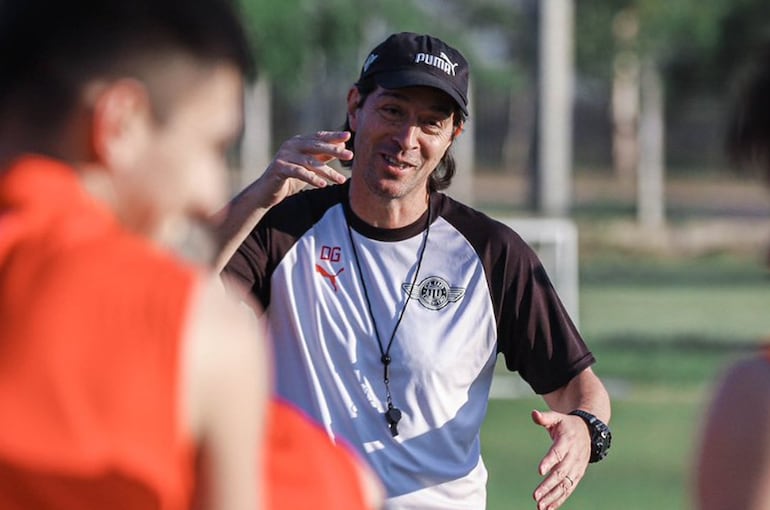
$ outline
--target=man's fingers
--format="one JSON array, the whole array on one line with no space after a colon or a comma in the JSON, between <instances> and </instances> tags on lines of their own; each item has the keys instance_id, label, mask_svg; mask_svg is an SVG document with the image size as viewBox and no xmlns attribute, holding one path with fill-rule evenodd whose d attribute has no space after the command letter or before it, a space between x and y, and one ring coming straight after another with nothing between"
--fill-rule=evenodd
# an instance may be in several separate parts
<instances>
[{"instance_id":1,"label":"man's fingers","mask_svg":"<svg viewBox=\"0 0 770 510\"><path fill-rule=\"evenodd\" d=\"M547 430L553 441L548 451L539 464L538 469L540 475L545 477L535 490L533 496L537 503L538 510L553 510L559 508L575 489L585 470L588 459L582 455L585 432L564 415L556 412L542 412L535 410L531 414L533 422Z\"/></svg>"},{"instance_id":2,"label":"man's fingers","mask_svg":"<svg viewBox=\"0 0 770 510\"><path fill-rule=\"evenodd\" d=\"M320 131L312 135L297 135L284 142L274 160L274 170L279 170L281 175L285 178L294 177L318 187L325 186L328 181L342 183L347 179L344 175L328 165L333 159L344 160L350 160L353 156L353 152L346 148L345 143L351 136L350 132L344 131Z\"/></svg>"},{"instance_id":3,"label":"man's fingers","mask_svg":"<svg viewBox=\"0 0 770 510\"><path fill-rule=\"evenodd\" d=\"M321 140L330 142L335 141L345 141L349 139L352 134L348 131L319 131L315 133L315 137Z\"/></svg>"},{"instance_id":4,"label":"man's fingers","mask_svg":"<svg viewBox=\"0 0 770 510\"><path fill-rule=\"evenodd\" d=\"M535 491L534 498L537 504L538 510L554 510L560 507L572 493L574 486L570 486L569 482L565 480L558 483L547 490L540 487Z\"/></svg>"},{"instance_id":5,"label":"man's fingers","mask_svg":"<svg viewBox=\"0 0 770 510\"><path fill-rule=\"evenodd\" d=\"M346 177L333 168L323 163L313 160L312 163L310 157L300 158L300 161L291 161L281 160L276 162L278 171L281 179L285 180L293 178L317 187L323 187L330 181L341 183L345 181Z\"/></svg>"},{"instance_id":6,"label":"man's fingers","mask_svg":"<svg viewBox=\"0 0 770 510\"><path fill-rule=\"evenodd\" d=\"M555 470L548 475L535 490L533 496L538 505L538 509L547 509L558 508L572 493L581 477L576 474L571 475L562 470Z\"/></svg>"},{"instance_id":7,"label":"man's fingers","mask_svg":"<svg viewBox=\"0 0 770 510\"><path fill-rule=\"evenodd\" d=\"M326 163L334 159L345 161L353 158L353 152L345 147L344 143L338 144L333 144L317 142L312 144L311 148L305 150L304 153L313 157L313 159Z\"/></svg>"},{"instance_id":8,"label":"man's fingers","mask_svg":"<svg viewBox=\"0 0 770 510\"><path fill-rule=\"evenodd\" d=\"M284 152L288 154L300 154L312 156L319 161L325 163L333 159L347 160L352 159L353 153L345 147L345 143L350 137L352 133L345 131L320 131L312 135L298 135L288 140L284 145Z\"/></svg>"},{"instance_id":9,"label":"man's fingers","mask_svg":"<svg viewBox=\"0 0 770 510\"><path fill-rule=\"evenodd\" d=\"M311 156L307 156L304 161L297 164L300 174L300 178L317 186L325 185L327 180L339 183L343 183L346 177L335 169L326 164L329 160L325 162L317 159Z\"/></svg>"},{"instance_id":10,"label":"man's fingers","mask_svg":"<svg viewBox=\"0 0 770 510\"><path fill-rule=\"evenodd\" d=\"M276 155L271 166L274 175L283 179L295 178L320 188L324 186L329 182L342 183L347 179L344 175L327 164L335 159L350 160L353 156L353 152L346 148L345 143L350 137L352 133L345 131L319 131L312 135L297 135L285 141Z\"/></svg>"}]
</instances>

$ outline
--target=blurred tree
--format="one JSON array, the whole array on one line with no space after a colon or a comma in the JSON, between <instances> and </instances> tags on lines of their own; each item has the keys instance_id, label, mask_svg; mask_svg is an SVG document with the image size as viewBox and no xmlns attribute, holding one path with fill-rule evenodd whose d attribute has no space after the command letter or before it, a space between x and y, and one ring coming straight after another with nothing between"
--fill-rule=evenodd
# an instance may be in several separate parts
<instances>
[{"instance_id":1,"label":"blurred tree","mask_svg":"<svg viewBox=\"0 0 770 510\"><path fill-rule=\"evenodd\" d=\"M664 222L664 191L662 185L665 161L663 135L667 107L670 115L676 114L684 93L691 94L705 83L702 78L714 72L713 60L722 49L725 22L738 8L758 2L749 0L713 0L706 2L690 0L578 0L578 67L605 77L612 83L613 160L616 173L621 179L627 179L631 168L635 169L637 177L639 222L654 226Z\"/></svg>"},{"instance_id":2,"label":"blurred tree","mask_svg":"<svg viewBox=\"0 0 770 510\"><path fill-rule=\"evenodd\" d=\"M702 87L706 76L713 78L708 82L722 84L737 56L755 44L759 34L770 31L770 26L766 22L770 13L770 3L763 0L711 0L707 2L696 0L576 0L579 14L577 18L577 67L585 74L603 77L609 81L613 74L613 62L619 51L628 50L653 59L664 74L667 89L678 92ZM669 102L673 106L679 96L672 95Z\"/></svg>"},{"instance_id":3,"label":"blurred tree","mask_svg":"<svg viewBox=\"0 0 770 510\"><path fill-rule=\"evenodd\" d=\"M495 165L500 160L502 170L529 169L534 142L537 92L538 25L537 16L538 0L488 0L479 2L455 1L445 3L453 5L454 33L464 37L466 46L473 48L473 74L476 85L476 116L485 120L477 126L479 145L479 158L482 164ZM502 111L506 115L496 123L495 118L500 116Z\"/></svg>"},{"instance_id":4,"label":"blurred tree","mask_svg":"<svg viewBox=\"0 0 770 510\"><path fill-rule=\"evenodd\" d=\"M763 48L770 40L770 2L759 0L735 0L723 19L720 28L720 43L714 56L714 68L726 70L727 73L713 73L709 76L714 80L724 82L719 78L734 77L736 73L740 73L743 66Z\"/></svg>"}]
</instances>

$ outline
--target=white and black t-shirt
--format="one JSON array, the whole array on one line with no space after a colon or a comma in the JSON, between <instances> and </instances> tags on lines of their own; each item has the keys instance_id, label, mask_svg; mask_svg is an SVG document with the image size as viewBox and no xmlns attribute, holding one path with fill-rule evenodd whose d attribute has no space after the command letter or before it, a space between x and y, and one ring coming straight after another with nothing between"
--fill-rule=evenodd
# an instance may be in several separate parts
<instances>
[{"instance_id":1,"label":"white and black t-shirt","mask_svg":"<svg viewBox=\"0 0 770 510\"><path fill-rule=\"evenodd\" d=\"M389 499L386 508L480 509L485 507L487 473L480 456L479 432L485 415L496 356L502 352L507 368L520 374L539 395L556 390L595 361L566 312L536 255L512 229L440 193L431 193L430 211L411 225L390 231L365 224L349 210L348 183L299 193L271 209L239 249L225 269L226 276L248 289L267 311L274 352L277 394L293 402L325 426L331 436L343 438L365 456L386 486ZM405 301L409 300L390 349L391 362L389 376L393 404L404 413L393 438L384 416L386 395L380 349L374 327L386 348ZM415 275L429 217L431 222L419 275ZM368 295L375 324L371 318L364 289Z\"/></svg>"}]
</instances>

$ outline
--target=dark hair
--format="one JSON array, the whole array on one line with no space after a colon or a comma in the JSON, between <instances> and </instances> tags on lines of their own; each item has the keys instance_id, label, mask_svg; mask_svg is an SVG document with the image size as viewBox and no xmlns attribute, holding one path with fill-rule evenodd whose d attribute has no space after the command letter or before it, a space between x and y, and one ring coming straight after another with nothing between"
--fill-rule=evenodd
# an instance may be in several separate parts
<instances>
[{"instance_id":1,"label":"dark hair","mask_svg":"<svg viewBox=\"0 0 770 510\"><path fill-rule=\"evenodd\" d=\"M428 190L432 192L445 189L449 187L456 172L456 165L450 146L442 157L436 168L429 177L428 184ZM370 94L375 91L378 86L373 78L367 78L356 83L355 85L360 95L360 101L357 107L361 108ZM458 106L456 105L453 113L454 127L459 127L465 122L465 116ZM346 147L353 152L355 137L355 133L351 130L350 125L346 117L343 130L351 131L351 138L346 142ZM354 160L349 160L340 162L345 166L351 166Z\"/></svg>"},{"instance_id":2,"label":"dark hair","mask_svg":"<svg viewBox=\"0 0 770 510\"><path fill-rule=\"evenodd\" d=\"M766 179L770 182L770 46L768 46L748 70L742 79L730 115L727 136L727 151L732 161L740 165L749 164L760 164Z\"/></svg>"},{"instance_id":3,"label":"dark hair","mask_svg":"<svg viewBox=\"0 0 770 510\"><path fill-rule=\"evenodd\" d=\"M48 134L55 132L74 110L84 85L96 79L125 76L133 76L140 79L147 60L157 55L183 55L203 65L221 62L233 63L245 76L253 76L254 68L249 42L234 5L227 0L3 0L0 4L0 120L22 123L28 128L44 125Z\"/></svg>"}]
</instances>

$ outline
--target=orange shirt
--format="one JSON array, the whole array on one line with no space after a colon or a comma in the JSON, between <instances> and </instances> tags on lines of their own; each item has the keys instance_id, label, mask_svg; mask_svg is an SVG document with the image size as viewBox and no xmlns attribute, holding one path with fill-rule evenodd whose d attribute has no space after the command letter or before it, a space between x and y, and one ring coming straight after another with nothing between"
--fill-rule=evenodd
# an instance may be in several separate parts
<instances>
[{"instance_id":1,"label":"orange shirt","mask_svg":"<svg viewBox=\"0 0 770 510\"><path fill-rule=\"evenodd\" d=\"M195 276L195 270L122 228L109 211L84 192L73 169L41 157L24 157L0 175L0 431L0 509L176 509L188 506L192 484L194 451L179 418L179 360L183 321Z\"/></svg>"},{"instance_id":2,"label":"orange shirt","mask_svg":"<svg viewBox=\"0 0 770 510\"><path fill-rule=\"evenodd\" d=\"M345 445L333 443L324 430L291 404L280 400L275 400L271 403L267 430L268 434L266 495L269 510L315 509L320 510L361 510L367 508L359 477L355 453Z\"/></svg>"}]
</instances>

